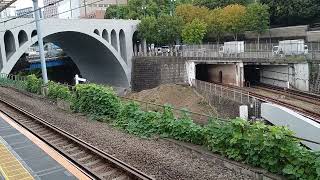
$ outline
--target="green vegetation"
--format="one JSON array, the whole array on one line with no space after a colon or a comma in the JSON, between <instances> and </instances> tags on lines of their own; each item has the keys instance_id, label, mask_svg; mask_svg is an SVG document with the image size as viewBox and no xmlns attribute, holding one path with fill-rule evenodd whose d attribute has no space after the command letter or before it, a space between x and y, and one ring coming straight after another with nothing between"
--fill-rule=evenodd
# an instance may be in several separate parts
<instances>
[{"instance_id":1,"label":"green vegetation","mask_svg":"<svg viewBox=\"0 0 320 180\"><path fill-rule=\"evenodd\" d=\"M192 44L201 44L204 37L206 33L207 29L207 24L198 19L194 19L191 23L187 23L184 27L182 31L182 38L185 43Z\"/></svg>"},{"instance_id":2,"label":"green vegetation","mask_svg":"<svg viewBox=\"0 0 320 180\"><path fill-rule=\"evenodd\" d=\"M48 97L53 100L59 99L66 100L71 100L71 97L72 95L68 87L64 85L58 83L52 82L54 81L49 81L48 86Z\"/></svg>"},{"instance_id":3,"label":"green vegetation","mask_svg":"<svg viewBox=\"0 0 320 180\"><path fill-rule=\"evenodd\" d=\"M245 31L252 31L256 33L259 41L260 34L264 32L271 26L282 26L306 24L314 23L320 21L320 0L289 0L285 1L263 0L256 1L254 0L178 0L174 1L168 0L161 1L157 0L129 0L127 5L111 6L106 10L105 18L138 19L142 20L139 29L143 30L140 34L140 38L145 38L149 44L154 43L158 45L171 44L175 43L182 36L181 32L182 26L190 25L193 20L198 19L205 23L207 28L205 39L215 38L218 43L221 37L227 33L232 34L237 41L237 36ZM183 24L178 23L177 17L183 18ZM165 19L170 20L162 26L161 26ZM176 30L180 30L180 34L177 34ZM171 19L166 16L173 15ZM168 31L162 31L169 27ZM193 43L193 41L189 41L185 43Z\"/></svg>"},{"instance_id":4,"label":"green vegetation","mask_svg":"<svg viewBox=\"0 0 320 180\"><path fill-rule=\"evenodd\" d=\"M290 179L319 179L320 175L320 153L311 151L302 146L299 140L292 138L293 132L285 127L272 126L266 125L260 122L250 122L240 119L235 119L228 121L221 121L211 118L208 124L204 126L194 123L190 116L188 111L184 109L178 117L174 115L173 108L169 105L164 105L161 111L144 111L137 102L122 101L111 88L100 85L92 84L87 84L77 85L72 92L67 88L61 88L59 84L56 86L54 82L50 82L49 89L55 92L50 96L55 97L68 97L72 96L72 98L64 98L71 103L74 111L86 114L98 120L109 122L116 127L121 129L128 133L143 137L150 137L156 135L201 145L205 146L210 150L220 154L230 159L249 164L253 166L263 168L273 173L284 175ZM41 81L33 76L28 76L26 83L28 92L40 92ZM5 81L0 80L1 85Z\"/></svg>"},{"instance_id":5,"label":"green vegetation","mask_svg":"<svg viewBox=\"0 0 320 180\"><path fill-rule=\"evenodd\" d=\"M26 85L27 83L27 91L31 92L32 93L40 94L41 93L41 89L42 83L41 79L37 78L36 75L31 75L27 76Z\"/></svg>"}]
</instances>

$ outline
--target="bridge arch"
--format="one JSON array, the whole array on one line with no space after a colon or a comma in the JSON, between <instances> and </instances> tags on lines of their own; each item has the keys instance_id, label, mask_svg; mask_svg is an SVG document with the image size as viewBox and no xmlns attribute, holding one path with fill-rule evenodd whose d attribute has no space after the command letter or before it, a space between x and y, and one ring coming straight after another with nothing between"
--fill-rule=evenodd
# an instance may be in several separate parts
<instances>
[{"instance_id":1,"label":"bridge arch","mask_svg":"<svg viewBox=\"0 0 320 180\"><path fill-rule=\"evenodd\" d=\"M126 61L127 61L127 57L126 59L127 55L126 43L126 39L125 34L122 28L119 32L119 36L120 50L121 57Z\"/></svg>"},{"instance_id":2,"label":"bridge arch","mask_svg":"<svg viewBox=\"0 0 320 180\"><path fill-rule=\"evenodd\" d=\"M37 30L33 30L31 34L31 38L35 37L37 34Z\"/></svg>"},{"instance_id":3,"label":"bridge arch","mask_svg":"<svg viewBox=\"0 0 320 180\"><path fill-rule=\"evenodd\" d=\"M4 35L4 37L5 51L7 60L15 53L16 49L15 41L13 33L11 31L7 30Z\"/></svg>"},{"instance_id":4,"label":"bridge arch","mask_svg":"<svg viewBox=\"0 0 320 180\"><path fill-rule=\"evenodd\" d=\"M28 37L27 33L23 30L21 30L18 35L18 37L19 47L20 47L25 43L28 41Z\"/></svg>"},{"instance_id":5,"label":"bridge arch","mask_svg":"<svg viewBox=\"0 0 320 180\"><path fill-rule=\"evenodd\" d=\"M107 30L105 28L102 32L102 38L105 39L108 43L109 41L109 35Z\"/></svg>"},{"instance_id":6,"label":"bridge arch","mask_svg":"<svg viewBox=\"0 0 320 180\"><path fill-rule=\"evenodd\" d=\"M96 34L99 36L100 36L100 33L98 29L95 29L94 32Z\"/></svg>"},{"instance_id":7,"label":"bridge arch","mask_svg":"<svg viewBox=\"0 0 320 180\"><path fill-rule=\"evenodd\" d=\"M79 69L82 75L86 78L91 82L107 84L111 85L115 87L128 88L130 85L130 70L125 62L113 47L102 38L103 37L92 36L86 33L77 31L62 31L58 32L53 32L48 34L44 33L44 42L51 42L57 45L63 49L66 53L72 59ZM3 73L9 73L14 66L18 60L27 50L32 45L37 42L37 37L33 37L17 50L6 65L2 70Z\"/></svg>"},{"instance_id":8,"label":"bridge arch","mask_svg":"<svg viewBox=\"0 0 320 180\"><path fill-rule=\"evenodd\" d=\"M113 29L111 32L111 44L117 51L118 49L117 34L115 30Z\"/></svg>"}]
</instances>

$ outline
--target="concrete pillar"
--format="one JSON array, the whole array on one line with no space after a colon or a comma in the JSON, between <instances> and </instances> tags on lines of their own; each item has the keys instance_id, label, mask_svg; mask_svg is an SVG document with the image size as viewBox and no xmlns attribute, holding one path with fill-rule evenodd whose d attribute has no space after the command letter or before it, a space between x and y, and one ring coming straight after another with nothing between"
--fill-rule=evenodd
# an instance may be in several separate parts
<instances>
[{"instance_id":1,"label":"concrete pillar","mask_svg":"<svg viewBox=\"0 0 320 180\"><path fill-rule=\"evenodd\" d=\"M119 37L120 33L121 32L116 32L117 42L117 49L121 57L120 44L120 35Z\"/></svg>"},{"instance_id":2,"label":"concrete pillar","mask_svg":"<svg viewBox=\"0 0 320 180\"><path fill-rule=\"evenodd\" d=\"M145 53L147 53L147 46L146 39L143 39L142 42L142 46L144 54Z\"/></svg>"},{"instance_id":3,"label":"concrete pillar","mask_svg":"<svg viewBox=\"0 0 320 180\"><path fill-rule=\"evenodd\" d=\"M236 63L236 85L240 87L243 87L244 81L244 67L243 62L238 62L240 63Z\"/></svg>"}]
</instances>

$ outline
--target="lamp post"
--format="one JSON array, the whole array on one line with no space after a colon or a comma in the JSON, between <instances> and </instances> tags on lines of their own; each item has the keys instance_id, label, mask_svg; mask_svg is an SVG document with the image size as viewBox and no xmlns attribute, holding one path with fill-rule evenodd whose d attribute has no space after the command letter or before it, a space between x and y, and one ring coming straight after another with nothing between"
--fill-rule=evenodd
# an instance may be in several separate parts
<instances>
[{"instance_id":1,"label":"lamp post","mask_svg":"<svg viewBox=\"0 0 320 180\"><path fill-rule=\"evenodd\" d=\"M173 16L174 6L174 4L176 0L170 0L170 16Z\"/></svg>"},{"instance_id":2,"label":"lamp post","mask_svg":"<svg viewBox=\"0 0 320 180\"><path fill-rule=\"evenodd\" d=\"M144 14L144 18L146 15L146 6L143 5L142 8Z\"/></svg>"}]
</instances>

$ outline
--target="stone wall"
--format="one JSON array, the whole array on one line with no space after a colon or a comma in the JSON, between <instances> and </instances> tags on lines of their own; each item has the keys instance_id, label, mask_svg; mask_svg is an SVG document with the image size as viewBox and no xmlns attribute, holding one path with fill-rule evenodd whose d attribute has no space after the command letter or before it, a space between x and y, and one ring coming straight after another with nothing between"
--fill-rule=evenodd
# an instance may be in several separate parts
<instances>
[{"instance_id":1,"label":"stone wall","mask_svg":"<svg viewBox=\"0 0 320 180\"><path fill-rule=\"evenodd\" d=\"M132 91L140 91L146 89L150 89L158 86L162 84L173 83L182 83L187 81L186 69L185 60L175 57L158 56L158 57L133 57L132 76L131 82L132 86Z\"/></svg>"}]
</instances>

